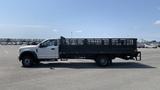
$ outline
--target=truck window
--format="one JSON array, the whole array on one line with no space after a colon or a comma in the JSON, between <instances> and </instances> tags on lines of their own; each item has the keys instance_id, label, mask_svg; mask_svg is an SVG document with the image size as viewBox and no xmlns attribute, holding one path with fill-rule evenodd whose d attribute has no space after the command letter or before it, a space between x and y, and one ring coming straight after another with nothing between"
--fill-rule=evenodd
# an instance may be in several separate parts
<instances>
[{"instance_id":1,"label":"truck window","mask_svg":"<svg viewBox=\"0 0 160 90\"><path fill-rule=\"evenodd\" d=\"M54 40L48 40L44 42L40 45L43 47L54 46L52 45L57 46L57 42Z\"/></svg>"}]
</instances>

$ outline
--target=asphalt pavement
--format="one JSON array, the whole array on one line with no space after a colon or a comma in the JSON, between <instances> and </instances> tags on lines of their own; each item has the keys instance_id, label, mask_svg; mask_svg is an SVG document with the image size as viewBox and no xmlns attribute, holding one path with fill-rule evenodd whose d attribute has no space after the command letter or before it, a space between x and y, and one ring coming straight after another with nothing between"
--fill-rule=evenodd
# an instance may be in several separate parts
<instances>
[{"instance_id":1,"label":"asphalt pavement","mask_svg":"<svg viewBox=\"0 0 160 90\"><path fill-rule=\"evenodd\" d=\"M21 63L18 60L18 48L21 46L8 46L10 45L2 46L0 44L0 90L160 90L160 49L138 49L143 52L142 53L142 61L127 61L119 59L117 59L113 61L113 65L108 67L103 68L97 67L93 60L85 60L81 59L77 60L62 61L58 62L43 62L38 66L30 68L25 68L21 67Z\"/></svg>"}]
</instances>

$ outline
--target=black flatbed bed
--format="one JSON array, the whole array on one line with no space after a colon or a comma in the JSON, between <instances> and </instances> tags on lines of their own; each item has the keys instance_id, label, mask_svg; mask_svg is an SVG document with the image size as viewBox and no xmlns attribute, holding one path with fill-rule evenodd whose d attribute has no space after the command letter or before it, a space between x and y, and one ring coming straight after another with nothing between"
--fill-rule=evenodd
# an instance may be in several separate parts
<instances>
[{"instance_id":1,"label":"black flatbed bed","mask_svg":"<svg viewBox=\"0 0 160 90\"><path fill-rule=\"evenodd\" d=\"M76 57L82 58L93 59L99 56L107 56L111 58L115 58L117 57L125 59L137 58L140 55L137 55L141 52L137 51L137 39L135 38L67 38L61 37L60 41L59 50L61 59L62 58L78 58Z\"/></svg>"}]
</instances>

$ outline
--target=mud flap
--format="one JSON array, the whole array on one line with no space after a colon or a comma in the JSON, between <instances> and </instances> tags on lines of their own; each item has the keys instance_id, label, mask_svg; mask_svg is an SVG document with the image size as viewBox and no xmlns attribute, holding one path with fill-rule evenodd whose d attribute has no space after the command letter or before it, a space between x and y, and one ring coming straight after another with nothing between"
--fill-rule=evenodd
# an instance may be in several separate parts
<instances>
[{"instance_id":1,"label":"mud flap","mask_svg":"<svg viewBox=\"0 0 160 90\"><path fill-rule=\"evenodd\" d=\"M141 51L137 52L137 54L135 58L136 61L141 61L141 52L139 52Z\"/></svg>"}]
</instances>

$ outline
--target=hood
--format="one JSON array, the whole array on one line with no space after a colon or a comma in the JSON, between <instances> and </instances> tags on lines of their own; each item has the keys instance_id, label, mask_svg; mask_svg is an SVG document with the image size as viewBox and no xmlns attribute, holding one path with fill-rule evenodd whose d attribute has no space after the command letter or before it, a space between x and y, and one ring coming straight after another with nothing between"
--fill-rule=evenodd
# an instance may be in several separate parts
<instances>
[{"instance_id":1,"label":"hood","mask_svg":"<svg viewBox=\"0 0 160 90\"><path fill-rule=\"evenodd\" d=\"M38 46L36 45L30 45L26 46L22 46L18 49L23 49L32 48L36 48Z\"/></svg>"}]
</instances>

